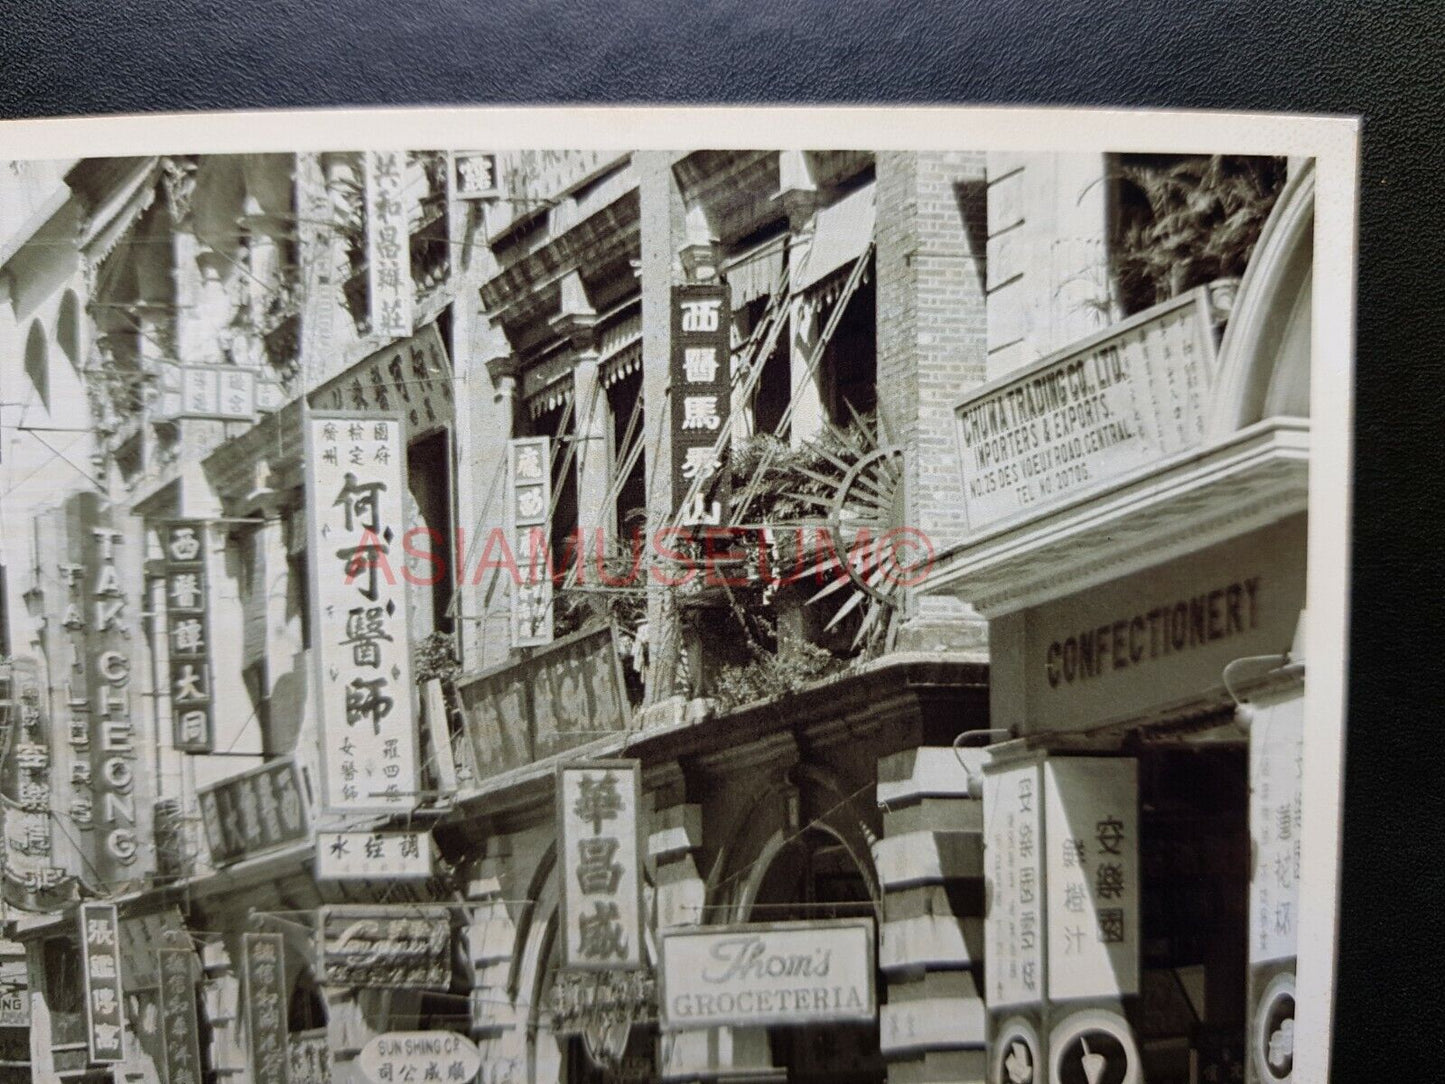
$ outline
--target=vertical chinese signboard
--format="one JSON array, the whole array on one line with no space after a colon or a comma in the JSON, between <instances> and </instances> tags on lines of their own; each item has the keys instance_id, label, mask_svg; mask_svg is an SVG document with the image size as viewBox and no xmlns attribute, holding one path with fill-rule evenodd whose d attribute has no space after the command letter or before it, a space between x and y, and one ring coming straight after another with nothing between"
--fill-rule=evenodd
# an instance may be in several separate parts
<instances>
[{"instance_id":1,"label":"vertical chinese signboard","mask_svg":"<svg viewBox=\"0 0 1445 1084\"><path fill-rule=\"evenodd\" d=\"M1137 820L1137 764L1128 758L1052 758L1044 767L1048 849L1047 896L1048 924L1048 992L1051 1000L1132 996L1139 991L1139 877Z\"/></svg>"},{"instance_id":2,"label":"vertical chinese signboard","mask_svg":"<svg viewBox=\"0 0 1445 1084\"><path fill-rule=\"evenodd\" d=\"M696 485L693 501L683 512L684 522L720 523L728 502L725 474L719 475L720 461L714 450L720 436L728 432L731 406L730 329L727 287L719 282L675 287L672 294L671 424L672 499L680 505Z\"/></svg>"},{"instance_id":3,"label":"vertical chinese signboard","mask_svg":"<svg viewBox=\"0 0 1445 1084\"><path fill-rule=\"evenodd\" d=\"M1247 1059L1250 1084L1280 1084L1293 1078L1295 975L1298 935L1300 844L1302 825L1303 695L1295 689L1284 700L1259 698L1250 736L1250 829L1255 857L1250 884L1249 935L1250 1055Z\"/></svg>"},{"instance_id":4,"label":"vertical chinese signboard","mask_svg":"<svg viewBox=\"0 0 1445 1084\"><path fill-rule=\"evenodd\" d=\"M401 423L395 416L327 414L307 416L307 522L310 528L310 554L322 759L321 805L330 813L392 812L414 803L420 779L405 583L400 556L404 520Z\"/></svg>"},{"instance_id":5,"label":"vertical chinese signboard","mask_svg":"<svg viewBox=\"0 0 1445 1084\"><path fill-rule=\"evenodd\" d=\"M549 547L549 518L552 492L550 439L546 437L515 438L509 444L509 513L513 527L514 550L520 582L512 584L512 607L513 645L517 647L538 646L552 642L553 632L551 571L544 556Z\"/></svg>"},{"instance_id":6,"label":"vertical chinese signboard","mask_svg":"<svg viewBox=\"0 0 1445 1084\"><path fill-rule=\"evenodd\" d=\"M169 670L174 746L187 753L210 753L213 747L213 729L208 600L205 561L206 526L203 520L168 523L162 526L166 609L169 632Z\"/></svg>"},{"instance_id":7,"label":"vertical chinese signboard","mask_svg":"<svg viewBox=\"0 0 1445 1084\"><path fill-rule=\"evenodd\" d=\"M988 888L985 922L986 1000L990 1013L991 1059L990 1082L1042 1081L1032 1074L1042 1066L1042 1005L1044 997L1044 955L1043 792L1040 760L986 766L984 778L984 824L986 873Z\"/></svg>"},{"instance_id":8,"label":"vertical chinese signboard","mask_svg":"<svg viewBox=\"0 0 1445 1084\"><path fill-rule=\"evenodd\" d=\"M611 760L558 766L556 787L563 922L562 967L583 970L631 969L643 966L639 808L641 789L638 761Z\"/></svg>"},{"instance_id":9,"label":"vertical chinese signboard","mask_svg":"<svg viewBox=\"0 0 1445 1084\"><path fill-rule=\"evenodd\" d=\"M28 910L44 910L57 903L58 890L69 884L70 877L54 857L51 824L53 791L49 720L44 709L42 673L36 660L18 657L11 662L12 701L9 713L9 732L4 739L10 752L0 770L0 805L3 809L4 845L3 866L4 900Z\"/></svg>"},{"instance_id":10,"label":"vertical chinese signboard","mask_svg":"<svg viewBox=\"0 0 1445 1084\"><path fill-rule=\"evenodd\" d=\"M490 153L457 151L451 153L453 194L458 199L481 199L494 198L499 194L498 183L498 162L496 154Z\"/></svg>"},{"instance_id":11,"label":"vertical chinese signboard","mask_svg":"<svg viewBox=\"0 0 1445 1084\"><path fill-rule=\"evenodd\" d=\"M406 153L394 151L371 151L365 155L365 214L367 231L368 283L370 324L373 333L392 338L408 336L412 331L413 288L410 264L410 236L407 210L403 199Z\"/></svg>"},{"instance_id":12,"label":"vertical chinese signboard","mask_svg":"<svg viewBox=\"0 0 1445 1084\"><path fill-rule=\"evenodd\" d=\"M89 1058L92 1063L112 1064L124 1059L124 1024L122 1012L123 999L119 966L119 926L117 910L113 904L87 903L80 907L80 940L82 949L83 987Z\"/></svg>"},{"instance_id":13,"label":"vertical chinese signboard","mask_svg":"<svg viewBox=\"0 0 1445 1084\"><path fill-rule=\"evenodd\" d=\"M202 1066L200 1059L195 981L195 954L189 949L164 949L157 949L159 984L159 1011L166 1084L201 1084Z\"/></svg>"},{"instance_id":14,"label":"vertical chinese signboard","mask_svg":"<svg viewBox=\"0 0 1445 1084\"><path fill-rule=\"evenodd\" d=\"M254 1084L288 1084L289 1053L287 1027L287 986L285 981L283 940L280 934L246 932L242 937L244 994L248 1029L250 1065Z\"/></svg>"},{"instance_id":15,"label":"vertical chinese signboard","mask_svg":"<svg viewBox=\"0 0 1445 1084\"><path fill-rule=\"evenodd\" d=\"M1044 764L1046 947L1046 985L1051 1006L1048 1042L1049 1080L1055 1084L1068 1080L1117 1080L1121 1084L1134 1084L1141 1079L1138 1047L1120 1002L1139 993L1140 950L1137 762L1127 758L1089 757L1054 757Z\"/></svg>"}]
</instances>

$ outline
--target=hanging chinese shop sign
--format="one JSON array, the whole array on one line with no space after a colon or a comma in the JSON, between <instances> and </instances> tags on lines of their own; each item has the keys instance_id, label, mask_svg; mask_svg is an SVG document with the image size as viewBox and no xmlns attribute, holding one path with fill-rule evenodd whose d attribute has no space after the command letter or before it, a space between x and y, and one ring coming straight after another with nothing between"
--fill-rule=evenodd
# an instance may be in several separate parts
<instances>
[{"instance_id":1,"label":"hanging chinese shop sign","mask_svg":"<svg viewBox=\"0 0 1445 1084\"><path fill-rule=\"evenodd\" d=\"M1302 694L1280 702L1266 702L1257 706L1250 741L1250 827L1255 858L1250 885L1250 936L1249 959L1252 965L1290 959L1297 953L1299 898L1300 844L1302 829L1303 700Z\"/></svg>"},{"instance_id":2,"label":"hanging chinese shop sign","mask_svg":"<svg viewBox=\"0 0 1445 1084\"><path fill-rule=\"evenodd\" d=\"M984 385L955 409L964 486L964 505L971 531L977 532L1027 512L1037 513L1066 499L1097 490L1105 483L1197 446L1203 438L1206 411L1215 368L1214 342L1207 288L1201 288L1150 309L1062 353L1051 355L1022 372Z\"/></svg>"},{"instance_id":3,"label":"hanging chinese shop sign","mask_svg":"<svg viewBox=\"0 0 1445 1084\"><path fill-rule=\"evenodd\" d=\"M318 832L316 846L316 877L322 880L426 880L433 875L433 846L430 834L424 831L354 832Z\"/></svg>"},{"instance_id":4,"label":"hanging chinese shop sign","mask_svg":"<svg viewBox=\"0 0 1445 1084\"><path fill-rule=\"evenodd\" d=\"M164 555L165 601L168 626L170 693L174 747L188 753L210 753L213 747L213 713L210 630L206 567L206 525L202 520L163 524L161 531Z\"/></svg>"},{"instance_id":5,"label":"hanging chinese shop sign","mask_svg":"<svg viewBox=\"0 0 1445 1084\"><path fill-rule=\"evenodd\" d=\"M118 527L95 493L78 494L70 507L80 544L80 561L60 569L69 589L79 589L73 629L84 639L84 693L77 696L74 687L68 705L73 720L85 725L72 727L71 820L90 836L91 862L96 879L112 887L145 875L147 863L139 862L143 839L150 848L152 804L146 788L141 729L137 726L139 665L134 649L139 640L135 588L144 578L138 547Z\"/></svg>"},{"instance_id":6,"label":"hanging chinese shop sign","mask_svg":"<svg viewBox=\"0 0 1445 1084\"><path fill-rule=\"evenodd\" d=\"M871 917L810 922L789 922L718 927L674 927L660 931L660 998L662 1028L671 1030L722 1026L785 1026L876 1019L875 925Z\"/></svg>"},{"instance_id":7,"label":"hanging chinese shop sign","mask_svg":"<svg viewBox=\"0 0 1445 1084\"><path fill-rule=\"evenodd\" d=\"M119 938L117 909L113 904L87 903L79 908L85 1012L89 1058L92 1063L116 1063L124 1059L123 998L119 965Z\"/></svg>"},{"instance_id":8,"label":"hanging chinese shop sign","mask_svg":"<svg viewBox=\"0 0 1445 1084\"><path fill-rule=\"evenodd\" d=\"M990 1009L1041 1002L1043 995L1043 936L1044 914L1042 804L1041 767L1035 760L1024 764L985 768L984 783L984 824L988 906L985 918L987 999Z\"/></svg>"},{"instance_id":9,"label":"hanging chinese shop sign","mask_svg":"<svg viewBox=\"0 0 1445 1084\"><path fill-rule=\"evenodd\" d=\"M0 715L8 723L4 741L9 753L0 769L0 806L3 810L4 850L3 870L4 900L27 910L40 911L60 905L62 892L73 883L66 871L55 859L51 824L53 795L51 741L40 666L33 658L20 657L11 661L10 704L0 703Z\"/></svg>"},{"instance_id":10,"label":"hanging chinese shop sign","mask_svg":"<svg viewBox=\"0 0 1445 1084\"><path fill-rule=\"evenodd\" d=\"M308 394L308 405L318 410L363 414L401 415L405 440L451 424L455 415L451 367L439 330L433 322L403 341L387 346Z\"/></svg>"},{"instance_id":11,"label":"hanging chinese shop sign","mask_svg":"<svg viewBox=\"0 0 1445 1084\"><path fill-rule=\"evenodd\" d=\"M556 780L559 869L561 887L562 967L571 969L594 970L639 968L643 965L641 872L640 763L632 760L611 760L558 766Z\"/></svg>"},{"instance_id":12,"label":"hanging chinese shop sign","mask_svg":"<svg viewBox=\"0 0 1445 1084\"><path fill-rule=\"evenodd\" d=\"M313 650L317 669L322 762L321 805L330 813L389 813L413 805L419 785L419 762L402 547L404 530L404 447L399 418L376 415L326 414L307 416L306 482L312 598L316 627Z\"/></svg>"},{"instance_id":13,"label":"hanging chinese shop sign","mask_svg":"<svg viewBox=\"0 0 1445 1084\"><path fill-rule=\"evenodd\" d=\"M191 949L167 949L157 950L159 981L159 1020L163 1049L166 1084L202 1084L202 1069L199 1046L196 995L196 955Z\"/></svg>"},{"instance_id":14,"label":"hanging chinese shop sign","mask_svg":"<svg viewBox=\"0 0 1445 1084\"><path fill-rule=\"evenodd\" d=\"M451 153L451 177L454 197L461 199L481 199L494 198L499 195L498 182L499 178L497 154L491 153L455 151Z\"/></svg>"},{"instance_id":15,"label":"hanging chinese shop sign","mask_svg":"<svg viewBox=\"0 0 1445 1084\"><path fill-rule=\"evenodd\" d=\"M354 988L447 989L452 977L451 960L452 940L450 911L445 906L412 905L406 906L337 905L319 908L318 951L322 984Z\"/></svg>"},{"instance_id":16,"label":"hanging chinese shop sign","mask_svg":"<svg viewBox=\"0 0 1445 1084\"><path fill-rule=\"evenodd\" d=\"M509 444L509 517L512 527L513 549L518 575L511 587L511 610L513 647L528 647L549 644L553 638L552 591L552 562L547 561L552 490L551 469L551 443L548 437L513 438Z\"/></svg>"},{"instance_id":17,"label":"hanging chinese shop sign","mask_svg":"<svg viewBox=\"0 0 1445 1084\"><path fill-rule=\"evenodd\" d=\"M373 151L365 154L365 207L370 328L374 334L394 338L411 335L413 320L413 285L411 277L409 219L404 198L405 152Z\"/></svg>"},{"instance_id":18,"label":"hanging chinese shop sign","mask_svg":"<svg viewBox=\"0 0 1445 1084\"><path fill-rule=\"evenodd\" d=\"M307 807L300 777L294 762L288 759L275 761L229 778L197 792L201 818L213 865L222 866L284 846L309 839Z\"/></svg>"},{"instance_id":19,"label":"hanging chinese shop sign","mask_svg":"<svg viewBox=\"0 0 1445 1084\"><path fill-rule=\"evenodd\" d=\"M483 779L627 728L630 710L619 656L612 627L603 627L567 637L522 661L457 681L479 776Z\"/></svg>"},{"instance_id":20,"label":"hanging chinese shop sign","mask_svg":"<svg viewBox=\"0 0 1445 1084\"><path fill-rule=\"evenodd\" d=\"M729 428L731 408L730 326L728 288L720 282L673 287L672 296L672 349L670 373L672 490L674 503L680 505L696 485L693 501L683 512L684 523L720 523L729 501L727 474L720 472L720 459L713 449Z\"/></svg>"},{"instance_id":21,"label":"hanging chinese shop sign","mask_svg":"<svg viewBox=\"0 0 1445 1084\"><path fill-rule=\"evenodd\" d=\"M408 1082L469 1082L474 1080L482 1062L478 1047L467 1036L451 1031L431 1030L406 1032L389 1032L373 1037L360 1052L358 1062L365 1079L375 1084L404 1084Z\"/></svg>"},{"instance_id":22,"label":"hanging chinese shop sign","mask_svg":"<svg viewBox=\"0 0 1445 1084\"><path fill-rule=\"evenodd\" d=\"M1140 949L1137 762L1128 758L1054 757L1044 764L1047 927L1047 985L1050 1000L1131 996L1138 993Z\"/></svg>"},{"instance_id":23,"label":"hanging chinese shop sign","mask_svg":"<svg viewBox=\"0 0 1445 1084\"><path fill-rule=\"evenodd\" d=\"M288 1037L288 988L285 975L283 938L281 934L245 932L242 936L242 974L244 1003L248 1029L248 1051L253 1080L258 1084L287 1084L289 1060Z\"/></svg>"}]
</instances>

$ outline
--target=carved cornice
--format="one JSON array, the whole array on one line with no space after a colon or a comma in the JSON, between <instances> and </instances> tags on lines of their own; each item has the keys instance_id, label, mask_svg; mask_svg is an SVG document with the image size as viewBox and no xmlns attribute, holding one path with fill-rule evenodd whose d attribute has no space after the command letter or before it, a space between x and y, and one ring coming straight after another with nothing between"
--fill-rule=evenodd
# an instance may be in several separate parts
<instances>
[{"instance_id":1,"label":"carved cornice","mask_svg":"<svg viewBox=\"0 0 1445 1084\"><path fill-rule=\"evenodd\" d=\"M987 618L1009 613L1137 572L1303 512L1307 508L1309 427L1307 419L1275 418L1249 428L1205 451L1187 453L1098 493L1067 504L1025 524L1003 530L942 557L930 577L927 591L954 595L973 604Z\"/></svg>"}]
</instances>

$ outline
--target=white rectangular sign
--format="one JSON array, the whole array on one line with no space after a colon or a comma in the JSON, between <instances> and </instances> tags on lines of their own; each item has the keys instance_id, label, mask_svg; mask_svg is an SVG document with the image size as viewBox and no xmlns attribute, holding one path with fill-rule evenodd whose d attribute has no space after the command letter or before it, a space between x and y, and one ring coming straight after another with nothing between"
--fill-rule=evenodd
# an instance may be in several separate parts
<instances>
[{"instance_id":1,"label":"white rectangular sign","mask_svg":"<svg viewBox=\"0 0 1445 1084\"><path fill-rule=\"evenodd\" d=\"M1025 512L1038 511L1200 443L1214 366L1214 346L1205 287L1151 309L1061 354L1055 354L1024 371L987 384L955 409L969 528L976 532Z\"/></svg>"},{"instance_id":2,"label":"white rectangular sign","mask_svg":"<svg viewBox=\"0 0 1445 1084\"><path fill-rule=\"evenodd\" d=\"M875 927L872 918L714 927L677 927L660 931L661 981L659 993L662 1027L668 1031L724 1025L793 1025L874 1019L877 1013L875 978Z\"/></svg>"},{"instance_id":3,"label":"white rectangular sign","mask_svg":"<svg viewBox=\"0 0 1445 1084\"><path fill-rule=\"evenodd\" d=\"M1035 1003L1043 999L1043 952L1042 793L1040 764L1036 761L986 772L984 779L984 814L988 910L985 918L987 1001L991 1007Z\"/></svg>"},{"instance_id":4,"label":"white rectangular sign","mask_svg":"<svg viewBox=\"0 0 1445 1084\"><path fill-rule=\"evenodd\" d=\"M365 156L365 205L370 326L372 333L387 338L407 337L412 334L414 290L410 262L409 213L404 201L406 153L396 151L368 151Z\"/></svg>"},{"instance_id":5,"label":"white rectangular sign","mask_svg":"<svg viewBox=\"0 0 1445 1084\"><path fill-rule=\"evenodd\" d=\"M1056 757L1044 764L1047 927L1047 982L1049 999L1056 1001L1078 998L1129 996L1138 993L1140 951L1137 764L1132 758Z\"/></svg>"},{"instance_id":6,"label":"white rectangular sign","mask_svg":"<svg viewBox=\"0 0 1445 1084\"><path fill-rule=\"evenodd\" d=\"M1249 960L1253 964L1292 958L1297 954L1302 815L1303 718L1304 700L1302 693L1282 702L1258 705L1250 733L1250 829L1255 857L1250 885Z\"/></svg>"},{"instance_id":7,"label":"white rectangular sign","mask_svg":"<svg viewBox=\"0 0 1445 1084\"><path fill-rule=\"evenodd\" d=\"M433 848L430 834L422 831L389 831L385 832L318 832L316 846L316 877L323 880L426 880L433 875Z\"/></svg>"},{"instance_id":8,"label":"white rectangular sign","mask_svg":"<svg viewBox=\"0 0 1445 1084\"><path fill-rule=\"evenodd\" d=\"M546 437L514 438L509 445L509 518L512 524L518 579L512 586L513 647L541 646L552 642L554 633L552 608L553 584L546 554L548 549L552 495L551 474L551 440ZM553 558L561 563L566 556L557 554Z\"/></svg>"},{"instance_id":9,"label":"white rectangular sign","mask_svg":"<svg viewBox=\"0 0 1445 1084\"><path fill-rule=\"evenodd\" d=\"M404 447L400 420L394 415L313 414L306 417L307 518L314 621L313 652L316 664L322 761L321 806L329 813L392 812L414 806L419 783L419 760L402 547L404 529Z\"/></svg>"},{"instance_id":10,"label":"white rectangular sign","mask_svg":"<svg viewBox=\"0 0 1445 1084\"><path fill-rule=\"evenodd\" d=\"M617 760L558 766L556 787L559 852L558 868L562 886L563 964L565 968L596 970L637 968L643 966L640 846L640 766L638 761Z\"/></svg>"}]
</instances>

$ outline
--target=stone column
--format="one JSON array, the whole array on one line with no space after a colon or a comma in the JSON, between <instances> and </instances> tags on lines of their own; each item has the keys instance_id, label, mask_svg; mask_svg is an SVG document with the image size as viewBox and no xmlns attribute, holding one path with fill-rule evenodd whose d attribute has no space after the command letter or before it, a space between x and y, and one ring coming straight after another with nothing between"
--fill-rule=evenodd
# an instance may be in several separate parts
<instances>
[{"instance_id":1,"label":"stone column","mask_svg":"<svg viewBox=\"0 0 1445 1084\"><path fill-rule=\"evenodd\" d=\"M647 529L651 538L670 524L675 503L682 495L672 493L672 467L669 435L671 420L669 393L672 335L671 290L678 278L677 251L685 235L683 202L672 171L672 151L645 151L634 154L633 163L639 177L640 221L640 275L643 342L643 380L648 518ZM646 704L654 704L674 697L680 647L674 592L649 580L648 605L648 656Z\"/></svg>"},{"instance_id":2,"label":"stone column","mask_svg":"<svg viewBox=\"0 0 1445 1084\"><path fill-rule=\"evenodd\" d=\"M527 1029L529 1013L527 994L520 992L514 1000L509 987L518 935L517 919L527 917L519 912L529 904L508 903L503 897L502 876L503 853L511 844L503 837L495 837L487 843L488 854L480 862L466 889L471 913L465 933L469 963L472 971L471 1010L471 1034L482 1054L483 1068L480 1080L487 1084L518 1084L527 1078Z\"/></svg>"},{"instance_id":3,"label":"stone column","mask_svg":"<svg viewBox=\"0 0 1445 1084\"><path fill-rule=\"evenodd\" d=\"M809 312L801 292L790 287L789 327L785 333L790 357L789 387L792 398L792 418L790 428L790 442L794 448L818 436L823 427L824 418L818 370L808 376L808 366L822 330L816 309ZM779 154L780 190L778 196L789 219L788 265L794 278L806 266L814 237L819 194L810 172L804 151L784 151Z\"/></svg>"},{"instance_id":4,"label":"stone column","mask_svg":"<svg viewBox=\"0 0 1445 1084\"><path fill-rule=\"evenodd\" d=\"M879 413L892 439L904 445L905 524L923 533L937 554L966 540L968 533L953 411L958 400L985 378L986 320L983 275L984 154L977 152L882 152L877 159L876 269L877 273L877 388ZM952 597L922 596L910 589L905 596L898 649L986 654L986 623L969 607Z\"/></svg>"},{"instance_id":5,"label":"stone column","mask_svg":"<svg viewBox=\"0 0 1445 1084\"><path fill-rule=\"evenodd\" d=\"M491 573L478 575L478 567L492 530L504 530L507 522L505 473L508 444L514 433L516 403L517 363L499 332L485 336L479 356L485 364L471 366L467 379L471 395L458 395L458 405L470 404L472 441L465 451L463 480L458 493L458 527L461 532L456 548L462 582L458 600L458 627L462 641L464 669L471 671L503 663L511 651L510 586Z\"/></svg>"},{"instance_id":6,"label":"stone column","mask_svg":"<svg viewBox=\"0 0 1445 1084\"><path fill-rule=\"evenodd\" d=\"M884 837L876 846L875 861L884 897L885 920L880 935L879 965L887 984L887 1004L880 1008L880 1047L888 1062L889 1084L981 1084L986 1078L986 1013L983 995L983 936L984 888L982 800L971 796L969 772L981 773L982 751L961 750L967 770L951 747L921 747L885 757L878 762L877 798L884 811Z\"/></svg>"},{"instance_id":7,"label":"stone column","mask_svg":"<svg viewBox=\"0 0 1445 1084\"><path fill-rule=\"evenodd\" d=\"M552 329L568 342L574 353L573 375L575 460L577 483L577 523L589 548L595 545L595 531L610 537L615 530L606 496L610 477L607 398L599 379L599 356L596 343L597 314L588 299L579 272L573 271L562 280L562 312L550 322Z\"/></svg>"}]
</instances>

